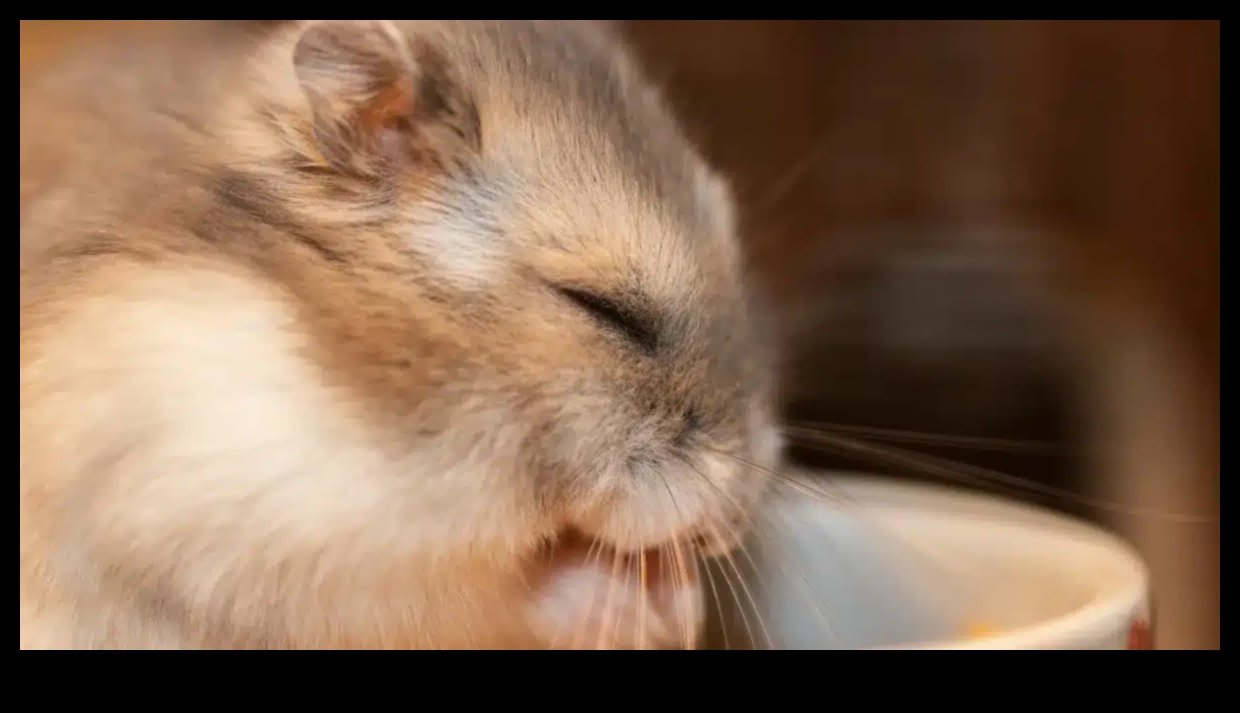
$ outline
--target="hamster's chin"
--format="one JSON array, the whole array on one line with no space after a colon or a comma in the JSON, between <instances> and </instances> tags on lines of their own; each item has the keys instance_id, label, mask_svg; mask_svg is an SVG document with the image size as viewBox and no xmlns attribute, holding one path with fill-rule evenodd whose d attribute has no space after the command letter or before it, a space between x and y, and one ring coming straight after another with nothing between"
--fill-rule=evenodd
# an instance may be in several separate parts
<instances>
[{"instance_id":1,"label":"hamster's chin","mask_svg":"<svg viewBox=\"0 0 1240 713\"><path fill-rule=\"evenodd\" d=\"M552 543L535 564L528 582L532 596L530 618L535 634L552 649L662 649L696 648L705 613L705 603L694 554L684 547L660 547L637 552L622 552L603 542L570 530Z\"/></svg>"}]
</instances>

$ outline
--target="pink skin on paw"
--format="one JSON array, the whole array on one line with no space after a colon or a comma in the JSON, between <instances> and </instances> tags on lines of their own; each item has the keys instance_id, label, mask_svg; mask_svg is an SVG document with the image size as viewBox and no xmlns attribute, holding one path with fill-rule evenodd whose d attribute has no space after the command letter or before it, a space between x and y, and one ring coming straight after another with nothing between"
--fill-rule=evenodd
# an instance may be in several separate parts
<instances>
[{"instance_id":1,"label":"pink skin on paw","mask_svg":"<svg viewBox=\"0 0 1240 713\"><path fill-rule=\"evenodd\" d=\"M531 619L536 633L554 649L645 649L686 648L695 645L704 616L703 595L693 558L683 550L679 560L669 552L650 551L617 557L612 549L595 547L591 553L589 542L570 537L557 545L530 583L534 595Z\"/></svg>"}]
</instances>

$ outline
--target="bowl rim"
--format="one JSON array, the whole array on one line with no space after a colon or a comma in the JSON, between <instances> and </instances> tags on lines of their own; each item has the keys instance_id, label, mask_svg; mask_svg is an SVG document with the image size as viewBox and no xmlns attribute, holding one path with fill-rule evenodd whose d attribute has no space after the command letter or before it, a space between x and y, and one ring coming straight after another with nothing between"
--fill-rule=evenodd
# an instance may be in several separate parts
<instances>
[{"instance_id":1,"label":"bowl rim","mask_svg":"<svg viewBox=\"0 0 1240 713\"><path fill-rule=\"evenodd\" d=\"M830 475L833 487L859 499L867 508L916 510L928 516L971 514L993 517L1006 528L1017 527L1030 533L1064 542L1070 538L1080 542L1082 537L1112 561L1122 574L1117 582L1104 588L1086 604L1071 611L1035 624L976 639L943 639L874 648L902 650L986 650L1063 648L1063 643L1088 638L1121 635L1132 617L1146 614L1141 608L1149 606L1150 573L1142 558L1131 545L1110 531L1081 519L1007 497L939 484L904 481L875 474L801 468L800 475Z\"/></svg>"}]
</instances>

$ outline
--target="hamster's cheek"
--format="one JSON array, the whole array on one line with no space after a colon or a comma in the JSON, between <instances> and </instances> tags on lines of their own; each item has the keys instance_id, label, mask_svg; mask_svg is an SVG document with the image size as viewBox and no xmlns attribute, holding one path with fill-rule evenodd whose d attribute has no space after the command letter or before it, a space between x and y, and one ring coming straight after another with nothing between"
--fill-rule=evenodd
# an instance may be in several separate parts
<instances>
[{"instance_id":1,"label":"hamster's cheek","mask_svg":"<svg viewBox=\"0 0 1240 713\"><path fill-rule=\"evenodd\" d=\"M704 595L693 561L679 561L663 553L649 552L643 555L620 558L610 549L592 548L583 540L563 543L533 579L529 604L530 625L534 633L550 649L651 649L694 648L705 616Z\"/></svg>"}]
</instances>

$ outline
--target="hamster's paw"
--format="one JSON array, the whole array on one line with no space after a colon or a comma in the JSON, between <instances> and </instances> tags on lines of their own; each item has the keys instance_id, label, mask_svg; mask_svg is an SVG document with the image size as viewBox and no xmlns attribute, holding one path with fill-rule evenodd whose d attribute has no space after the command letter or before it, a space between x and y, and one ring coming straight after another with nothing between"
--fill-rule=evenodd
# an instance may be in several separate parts
<instances>
[{"instance_id":1,"label":"hamster's paw","mask_svg":"<svg viewBox=\"0 0 1240 713\"><path fill-rule=\"evenodd\" d=\"M651 649L696 648L704 618L704 598L693 554L682 548L679 555L668 548L620 555L606 545L594 545L579 538L567 538L558 544L532 583L534 595L531 622L536 634L555 649Z\"/></svg>"}]
</instances>

